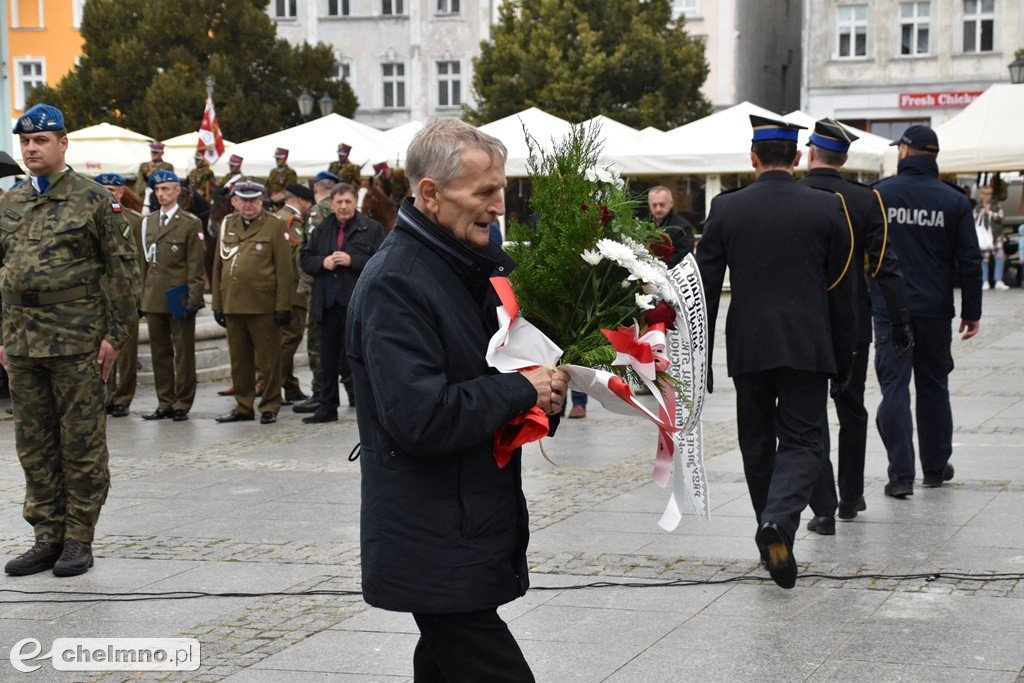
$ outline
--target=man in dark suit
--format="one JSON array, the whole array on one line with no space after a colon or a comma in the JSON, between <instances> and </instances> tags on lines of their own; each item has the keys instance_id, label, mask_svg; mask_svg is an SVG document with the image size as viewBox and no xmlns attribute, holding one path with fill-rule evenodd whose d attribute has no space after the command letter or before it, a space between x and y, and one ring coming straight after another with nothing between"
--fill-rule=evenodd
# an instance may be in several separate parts
<instances>
[{"instance_id":1,"label":"man in dark suit","mask_svg":"<svg viewBox=\"0 0 1024 683\"><path fill-rule=\"evenodd\" d=\"M797 572L791 544L822 465L821 444L830 374L847 378L852 364L853 304L845 272L850 266L852 244L849 223L839 198L796 183L791 173L801 157L796 147L798 126L751 115L754 130L751 159L757 177L753 185L717 196L712 203L697 258L707 297L710 341L714 339L714 328L726 267L730 269L731 293L726 334L728 369L737 391L737 429L747 482L758 525L755 538L765 565L778 586L792 588Z\"/></svg>"},{"instance_id":2,"label":"man in dark suit","mask_svg":"<svg viewBox=\"0 0 1024 683\"><path fill-rule=\"evenodd\" d=\"M669 187L659 185L651 189L648 194L648 203L652 221L658 227L664 230L671 241L672 248L670 252L666 249L664 255L658 254L669 268L675 266L688 254L693 253L694 242L692 225L683 217L674 211L674 201Z\"/></svg>"},{"instance_id":3,"label":"man in dark suit","mask_svg":"<svg viewBox=\"0 0 1024 683\"><path fill-rule=\"evenodd\" d=\"M345 323L349 300L359 275L369 258L376 252L384 237L381 224L360 214L356 209L356 190L348 183L339 183L331 190L330 201L333 212L311 232L300 252L300 264L303 271L314 277L308 313L317 320L320 348L321 376L321 403L315 414L303 419L303 423L319 423L337 421L340 402L338 379L340 356L344 341Z\"/></svg>"},{"instance_id":4,"label":"man in dark suit","mask_svg":"<svg viewBox=\"0 0 1024 683\"><path fill-rule=\"evenodd\" d=\"M809 504L815 516L808 524L808 529L824 535L834 535L836 508L840 519L850 520L866 508L863 496L865 451L868 419L864 398L869 346L872 339L871 304L867 278L876 282L884 296L891 323L892 338L901 355L908 352L913 343L905 286L896 255L888 239L887 221L881 198L874 189L842 178L839 169L846 163L849 146L857 137L832 118L818 120L808 143L808 172L801 182L810 186L841 195L850 218L853 231L853 259L849 275L853 278L857 330L856 341L856 357L850 384L846 391L833 398L839 420L838 471L839 496L837 500L833 471L829 457L828 431L824 435L824 467ZM866 264L866 270L861 270L860 264Z\"/></svg>"}]
</instances>

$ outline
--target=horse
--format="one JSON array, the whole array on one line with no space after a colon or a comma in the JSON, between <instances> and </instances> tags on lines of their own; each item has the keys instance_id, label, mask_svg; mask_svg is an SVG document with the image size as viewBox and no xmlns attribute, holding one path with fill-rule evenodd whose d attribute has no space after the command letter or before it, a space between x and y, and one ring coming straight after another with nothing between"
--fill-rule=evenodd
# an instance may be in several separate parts
<instances>
[{"instance_id":1,"label":"horse","mask_svg":"<svg viewBox=\"0 0 1024 683\"><path fill-rule=\"evenodd\" d=\"M376 183L376 178L371 178L362 205L362 213L381 224L385 235L391 232L395 222L397 214L395 207L390 198Z\"/></svg>"}]
</instances>

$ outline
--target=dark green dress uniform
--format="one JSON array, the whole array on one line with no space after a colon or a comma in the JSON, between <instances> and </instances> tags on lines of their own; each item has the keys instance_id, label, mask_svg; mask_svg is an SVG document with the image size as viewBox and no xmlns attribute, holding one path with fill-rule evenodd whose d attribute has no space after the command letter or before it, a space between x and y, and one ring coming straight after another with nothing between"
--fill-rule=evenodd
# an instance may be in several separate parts
<instances>
[{"instance_id":1,"label":"dark green dress uniform","mask_svg":"<svg viewBox=\"0 0 1024 683\"><path fill-rule=\"evenodd\" d=\"M188 187L200 193L208 200L210 200L216 183L214 174L207 163L203 163L202 165L195 168L189 173L187 180Z\"/></svg>"},{"instance_id":2,"label":"dark green dress uniform","mask_svg":"<svg viewBox=\"0 0 1024 683\"><path fill-rule=\"evenodd\" d=\"M303 394L300 383L294 372L294 356L302 340L306 325L308 302L308 286L304 288L300 276L301 270L296 264L300 247L304 241L305 226L303 217L299 211L286 204L277 215L285 221L287 237L291 245L292 265L292 277L291 320L289 325L282 327L281 374L285 398L291 401L298 400Z\"/></svg>"},{"instance_id":3,"label":"dark green dress uniform","mask_svg":"<svg viewBox=\"0 0 1024 683\"><path fill-rule=\"evenodd\" d=\"M287 185L297 182L297 173L286 164L282 166L276 166L270 171L265 184L265 190L267 197L272 198L276 194L285 192Z\"/></svg>"},{"instance_id":4,"label":"dark green dress uniform","mask_svg":"<svg viewBox=\"0 0 1024 683\"><path fill-rule=\"evenodd\" d=\"M350 162L344 162L336 161L329 164L328 171L338 177L339 181L345 183L349 184L358 190L361 180L361 166Z\"/></svg>"},{"instance_id":5,"label":"dark green dress uniform","mask_svg":"<svg viewBox=\"0 0 1024 683\"><path fill-rule=\"evenodd\" d=\"M145 314L149 333L155 388L159 409L166 411L189 411L195 399L197 384L195 353L195 313L204 306L203 289L205 272L203 262L205 250L203 225L197 217L178 207L166 222L162 209L150 214L144 219L141 244L146 264L141 308ZM188 290L187 302L188 311L184 317L174 318L165 293L169 289L186 283Z\"/></svg>"},{"instance_id":6,"label":"dark green dress uniform","mask_svg":"<svg viewBox=\"0 0 1024 683\"><path fill-rule=\"evenodd\" d=\"M108 405L129 408L134 398L137 385L139 324L130 326L130 332L128 340L119 353L114 365L112 392ZM135 250L140 274L144 277L145 269L145 262L141 247L141 230L143 218L141 214L122 205L121 210L131 226L133 245ZM139 291L141 296L142 285L140 281Z\"/></svg>"},{"instance_id":7,"label":"dark green dress uniform","mask_svg":"<svg viewBox=\"0 0 1024 683\"><path fill-rule=\"evenodd\" d=\"M134 192L144 198L150 176L157 171L162 170L173 171L174 167L172 163L162 160L156 163L150 162L142 162L139 166L134 187Z\"/></svg>"},{"instance_id":8,"label":"dark green dress uniform","mask_svg":"<svg viewBox=\"0 0 1024 683\"><path fill-rule=\"evenodd\" d=\"M292 246L287 236L285 222L270 212L262 211L247 227L238 212L231 214L224 221L214 265L212 307L225 315L236 411L242 415L254 415L255 375L257 362L263 381L263 392L258 411L278 413L281 403L281 329L274 321L274 311L290 311L292 303Z\"/></svg>"},{"instance_id":9,"label":"dark green dress uniform","mask_svg":"<svg viewBox=\"0 0 1024 683\"><path fill-rule=\"evenodd\" d=\"M50 177L50 188L41 195L30 181L0 196L0 238L3 345L8 356L17 450L26 478L24 517L33 527L37 541L59 543L68 540L90 542L109 487L105 402L106 392L97 355L102 339L118 350L124 347L137 320L138 270L129 221L108 190L70 169Z\"/></svg>"}]
</instances>

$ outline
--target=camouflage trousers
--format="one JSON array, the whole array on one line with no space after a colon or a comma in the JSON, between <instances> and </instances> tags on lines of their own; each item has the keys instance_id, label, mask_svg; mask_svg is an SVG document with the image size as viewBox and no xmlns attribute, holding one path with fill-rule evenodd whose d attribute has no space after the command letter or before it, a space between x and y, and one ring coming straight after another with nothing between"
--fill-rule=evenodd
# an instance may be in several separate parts
<instances>
[{"instance_id":1,"label":"camouflage trousers","mask_svg":"<svg viewBox=\"0 0 1024 683\"><path fill-rule=\"evenodd\" d=\"M36 540L46 542L73 540L92 542L101 508L106 499L110 481L106 436L105 387L95 353L46 358L8 357L17 453L26 476L26 494L22 515L34 529Z\"/></svg>"},{"instance_id":2,"label":"camouflage trousers","mask_svg":"<svg viewBox=\"0 0 1024 683\"><path fill-rule=\"evenodd\" d=\"M312 396L316 397L320 395L321 382L320 371L319 338L316 320L313 315L307 315L306 320L306 344L308 364L310 370L312 374Z\"/></svg>"},{"instance_id":3,"label":"camouflage trousers","mask_svg":"<svg viewBox=\"0 0 1024 683\"><path fill-rule=\"evenodd\" d=\"M307 325L307 308L293 305L291 309L292 319L290 324L281 328L282 349L281 354L282 374L282 385L286 399L291 400L302 393L300 383L294 372L294 356L300 344Z\"/></svg>"}]
</instances>

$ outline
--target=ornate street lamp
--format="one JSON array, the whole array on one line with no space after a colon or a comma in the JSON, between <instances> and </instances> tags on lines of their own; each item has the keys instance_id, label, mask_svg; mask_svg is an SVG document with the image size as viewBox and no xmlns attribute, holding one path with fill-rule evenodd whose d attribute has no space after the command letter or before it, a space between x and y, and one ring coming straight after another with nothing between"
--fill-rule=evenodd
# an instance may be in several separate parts
<instances>
[{"instance_id":1,"label":"ornate street lamp","mask_svg":"<svg viewBox=\"0 0 1024 683\"><path fill-rule=\"evenodd\" d=\"M312 108L315 100L311 94L304 88L302 92L297 98L298 107L301 115L304 120L308 120L312 112Z\"/></svg>"},{"instance_id":2,"label":"ornate street lamp","mask_svg":"<svg viewBox=\"0 0 1024 683\"><path fill-rule=\"evenodd\" d=\"M1017 56L1016 58L1008 67L1010 74L1011 82L1014 84L1019 84L1024 83L1024 56Z\"/></svg>"},{"instance_id":3,"label":"ornate street lamp","mask_svg":"<svg viewBox=\"0 0 1024 683\"><path fill-rule=\"evenodd\" d=\"M322 96L318 101L321 116L329 116L333 111L335 102L325 90Z\"/></svg>"}]
</instances>

